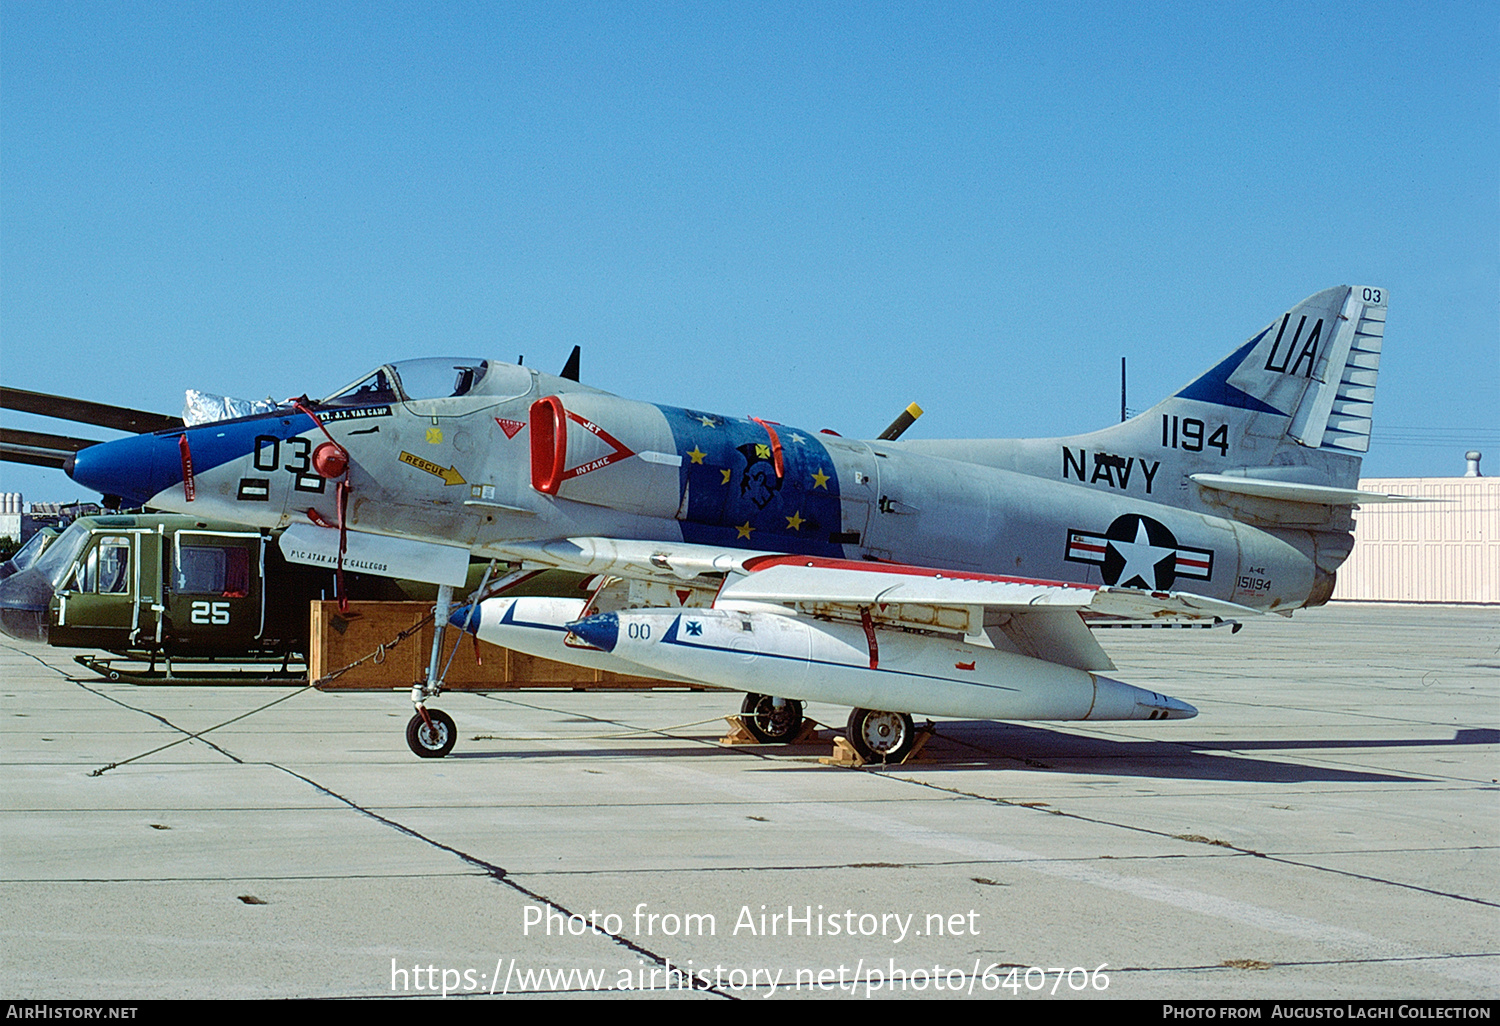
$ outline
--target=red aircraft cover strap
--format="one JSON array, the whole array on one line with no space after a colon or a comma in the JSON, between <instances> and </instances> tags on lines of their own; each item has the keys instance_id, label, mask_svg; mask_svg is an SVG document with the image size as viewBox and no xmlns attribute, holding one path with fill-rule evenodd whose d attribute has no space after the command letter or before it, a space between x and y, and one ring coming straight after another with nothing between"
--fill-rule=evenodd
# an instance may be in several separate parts
<instances>
[{"instance_id":1,"label":"red aircraft cover strap","mask_svg":"<svg viewBox=\"0 0 1500 1026\"><path fill-rule=\"evenodd\" d=\"M195 498L195 483L190 445L186 431L180 437L179 441L185 502L193 502Z\"/></svg>"},{"instance_id":2,"label":"red aircraft cover strap","mask_svg":"<svg viewBox=\"0 0 1500 1026\"><path fill-rule=\"evenodd\" d=\"M340 613L348 613L349 605L343 570L344 559L347 549L347 513L348 497L351 489L349 481L349 469L351 462L347 449L334 438L313 410L306 404L305 396L290 401L295 409L309 417L343 457L343 470L335 487L337 524L331 524L314 508L310 507L307 511L308 518L315 524L324 527L336 527L339 532L339 549L336 567L336 588Z\"/></svg>"}]
</instances>

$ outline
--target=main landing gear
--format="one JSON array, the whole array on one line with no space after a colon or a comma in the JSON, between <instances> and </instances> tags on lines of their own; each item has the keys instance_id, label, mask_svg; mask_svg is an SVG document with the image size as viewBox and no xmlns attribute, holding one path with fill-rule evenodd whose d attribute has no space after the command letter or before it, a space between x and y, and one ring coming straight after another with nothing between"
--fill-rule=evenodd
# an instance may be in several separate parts
<instances>
[{"instance_id":1,"label":"main landing gear","mask_svg":"<svg viewBox=\"0 0 1500 1026\"><path fill-rule=\"evenodd\" d=\"M801 701L751 693L746 695L741 708L741 721L747 731L762 744L790 743L800 735L804 722L803 709Z\"/></svg>"},{"instance_id":2,"label":"main landing gear","mask_svg":"<svg viewBox=\"0 0 1500 1026\"><path fill-rule=\"evenodd\" d=\"M851 713L847 725L847 738L862 758L869 762L899 763L911 752L916 740L916 729L912 718L909 714L855 708Z\"/></svg>"}]
</instances>

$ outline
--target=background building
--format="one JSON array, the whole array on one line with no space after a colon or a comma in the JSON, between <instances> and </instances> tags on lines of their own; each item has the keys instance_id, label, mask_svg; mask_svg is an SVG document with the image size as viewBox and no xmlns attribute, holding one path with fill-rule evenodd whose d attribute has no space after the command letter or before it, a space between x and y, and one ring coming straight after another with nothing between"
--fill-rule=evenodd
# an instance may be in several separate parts
<instances>
[{"instance_id":1,"label":"background building","mask_svg":"<svg viewBox=\"0 0 1500 1026\"><path fill-rule=\"evenodd\" d=\"M23 505L23 495L18 492L0 493L0 539L10 538L20 542L22 533Z\"/></svg>"},{"instance_id":2,"label":"background building","mask_svg":"<svg viewBox=\"0 0 1500 1026\"><path fill-rule=\"evenodd\" d=\"M1340 570L1332 600L1500 604L1500 477L1471 477L1362 479L1360 489L1446 500L1441 502L1364 505L1355 512L1356 529L1353 553Z\"/></svg>"}]
</instances>

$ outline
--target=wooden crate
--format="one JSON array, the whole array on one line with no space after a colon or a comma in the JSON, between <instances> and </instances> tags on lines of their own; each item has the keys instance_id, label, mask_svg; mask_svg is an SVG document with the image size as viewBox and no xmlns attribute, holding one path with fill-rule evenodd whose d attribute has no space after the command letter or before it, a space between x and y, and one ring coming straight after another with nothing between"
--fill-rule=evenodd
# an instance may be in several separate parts
<instances>
[{"instance_id":1,"label":"wooden crate","mask_svg":"<svg viewBox=\"0 0 1500 1026\"><path fill-rule=\"evenodd\" d=\"M682 683L589 669L508 650L475 639L473 635L449 629L440 665L449 664L445 687L452 690L497 690L530 688L605 689L622 690L690 687ZM423 619L433 610L429 602L354 602L347 613L340 613L336 601L312 601L308 662L310 682L365 657ZM372 658L321 686L327 689L383 690L406 687L425 678L433 637L433 625L427 622L422 629L386 650L380 662ZM714 690L704 686L693 686L693 690ZM448 663L456 641L458 651Z\"/></svg>"}]
</instances>

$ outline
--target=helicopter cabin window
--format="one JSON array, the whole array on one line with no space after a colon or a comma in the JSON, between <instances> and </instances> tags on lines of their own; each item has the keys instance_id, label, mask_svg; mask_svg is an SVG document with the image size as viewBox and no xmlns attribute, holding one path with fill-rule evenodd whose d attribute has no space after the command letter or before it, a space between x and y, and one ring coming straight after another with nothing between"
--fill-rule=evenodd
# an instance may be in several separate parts
<instances>
[{"instance_id":1,"label":"helicopter cabin window","mask_svg":"<svg viewBox=\"0 0 1500 1026\"><path fill-rule=\"evenodd\" d=\"M130 540L128 536L102 536L83 561L79 563L73 579L74 591L104 594L127 594L130 590L129 570L130 562Z\"/></svg>"},{"instance_id":2,"label":"helicopter cabin window","mask_svg":"<svg viewBox=\"0 0 1500 1026\"><path fill-rule=\"evenodd\" d=\"M49 529L39 530L10 560L14 572L19 572L30 567L40 556L43 550L57 534Z\"/></svg>"},{"instance_id":3,"label":"helicopter cabin window","mask_svg":"<svg viewBox=\"0 0 1500 1026\"><path fill-rule=\"evenodd\" d=\"M56 541L49 545L35 563L34 569L45 577L54 589L67 589L73 586L64 582L70 582L75 571L75 562L88 543L91 536L86 522L78 521L66 528Z\"/></svg>"},{"instance_id":4,"label":"helicopter cabin window","mask_svg":"<svg viewBox=\"0 0 1500 1026\"><path fill-rule=\"evenodd\" d=\"M210 594L228 598L248 597L250 590L249 552L245 548L182 545L173 588L177 594Z\"/></svg>"}]
</instances>

